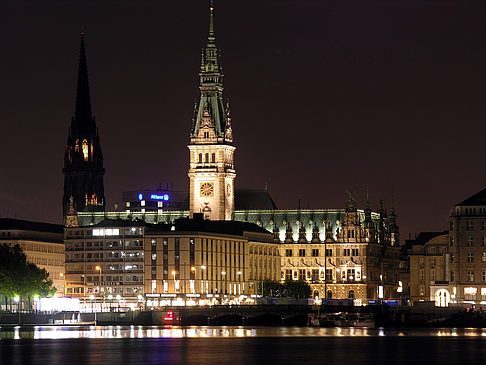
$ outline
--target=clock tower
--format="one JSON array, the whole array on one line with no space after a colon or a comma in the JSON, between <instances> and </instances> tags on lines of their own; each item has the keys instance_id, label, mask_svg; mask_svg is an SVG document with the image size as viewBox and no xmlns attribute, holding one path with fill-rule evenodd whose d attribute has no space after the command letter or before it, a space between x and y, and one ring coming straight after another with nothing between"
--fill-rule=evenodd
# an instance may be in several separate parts
<instances>
[{"instance_id":1,"label":"clock tower","mask_svg":"<svg viewBox=\"0 0 486 365\"><path fill-rule=\"evenodd\" d=\"M220 220L231 220L234 207L234 181L236 174L234 163L234 150L229 103L225 107L223 101L223 75L219 51L215 44L214 21L214 6L211 0L210 11L210 21L208 42L202 53L201 67L199 75L200 79L200 89L201 95L199 103L195 108L193 123L190 135L190 142L188 146L190 153L190 163L188 175L190 180L190 213L192 218L194 213L203 213L205 219Z\"/></svg>"}]
</instances>

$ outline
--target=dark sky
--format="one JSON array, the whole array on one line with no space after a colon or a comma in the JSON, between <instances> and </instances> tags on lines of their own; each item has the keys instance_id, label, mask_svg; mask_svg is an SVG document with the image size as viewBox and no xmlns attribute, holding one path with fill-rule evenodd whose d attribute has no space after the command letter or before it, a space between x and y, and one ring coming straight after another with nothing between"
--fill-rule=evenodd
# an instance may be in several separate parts
<instances>
[{"instance_id":1,"label":"dark sky","mask_svg":"<svg viewBox=\"0 0 486 365\"><path fill-rule=\"evenodd\" d=\"M262 1L220 0L216 2L216 42L222 51L225 75L225 97L230 97L236 142L237 187L263 188L266 182L279 208L297 208L298 199L312 208L343 208L347 190L356 192L360 207L364 206L365 188L368 184L373 208L381 196L389 208L393 190L403 237L410 232L446 229L451 206L485 187L486 77L486 1L410 0L266 0ZM1 132L0 215L60 223L63 179L62 166L68 127L73 114L80 31L87 31L87 49L93 107L100 133L105 160L105 191L109 210L121 199L121 191L142 188L153 188L168 182L181 191L188 188L188 138L194 101L198 96L198 74L201 48L205 45L208 26L208 1L202 0L152 1L140 0L44 1L4 0L0 6L0 118Z\"/></svg>"}]
</instances>

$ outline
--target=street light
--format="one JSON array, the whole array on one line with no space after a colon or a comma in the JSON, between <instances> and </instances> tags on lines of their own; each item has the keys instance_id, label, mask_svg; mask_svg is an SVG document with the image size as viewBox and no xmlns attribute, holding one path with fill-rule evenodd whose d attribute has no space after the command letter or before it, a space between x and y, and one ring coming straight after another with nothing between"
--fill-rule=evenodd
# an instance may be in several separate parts
<instances>
[{"instance_id":1,"label":"street light","mask_svg":"<svg viewBox=\"0 0 486 365\"><path fill-rule=\"evenodd\" d=\"M191 291L193 295L195 293L195 289L196 275L196 269L195 267L191 267L191 272L194 272L194 280L192 284Z\"/></svg>"},{"instance_id":2,"label":"street light","mask_svg":"<svg viewBox=\"0 0 486 365\"><path fill-rule=\"evenodd\" d=\"M63 293L65 298L66 296L66 280L64 275L65 274L61 272L60 274L59 274L62 279L60 280L64 280L63 287Z\"/></svg>"},{"instance_id":3,"label":"street light","mask_svg":"<svg viewBox=\"0 0 486 365\"><path fill-rule=\"evenodd\" d=\"M202 271L201 274L201 293L204 293L204 275L203 273L205 269L206 271L206 267L207 266L203 265L200 267Z\"/></svg>"},{"instance_id":4,"label":"street light","mask_svg":"<svg viewBox=\"0 0 486 365\"><path fill-rule=\"evenodd\" d=\"M224 289L223 294L226 294L226 272L224 271L222 271L221 274L224 278L223 280L224 284Z\"/></svg>"},{"instance_id":5,"label":"street light","mask_svg":"<svg viewBox=\"0 0 486 365\"><path fill-rule=\"evenodd\" d=\"M102 311L102 296L101 292L102 288L101 284L102 280L102 268L100 266L96 266L95 268L98 272L99 270L99 286L100 304L100 311Z\"/></svg>"},{"instance_id":6,"label":"street light","mask_svg":"<svg viewBox=\"0 0 486 365\"><path fill-rule=\"evenodd\" d=\"M172 271L172 274L174 278L174 293L176 293L176 271Z\"/></svg>"},{"instance_id":7,"label":"street light","mask_svg":"<svg viewBox=\"0 0 486 365\"><path fill-rule=\"evenodd\" d=\"M238 278L238 294L241 295L241 278L242 272L240 271L237 272Z\"/></svg>"}]
</instances>

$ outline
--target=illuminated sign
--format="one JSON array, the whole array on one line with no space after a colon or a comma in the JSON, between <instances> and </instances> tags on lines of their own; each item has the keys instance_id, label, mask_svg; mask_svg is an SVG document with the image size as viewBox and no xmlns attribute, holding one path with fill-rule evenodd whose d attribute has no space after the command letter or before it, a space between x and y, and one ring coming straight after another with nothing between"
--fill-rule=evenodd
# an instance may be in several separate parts
<instances>
[{"instance_id":1,"label":"illuminated sign","mask_svg":"<svg viewBox=\"0 0 486 365\"><path fill-rule=\"evenodd\" d=\"M160 195L156 194L151 194L150 199L155 200L159 200L168 201L169 199L169 195L167 194Z\"/></svg>"},{"instance_id":2,"label":"illuminated sign","mask_svg":"<svg viewBox=\"0 0 486 365\"><path fill-rule=\"evenodd\" d=\"M143 194L140 193L138 196L139 201L140 200L143 200Z\"/></svg>"}]
</instances>

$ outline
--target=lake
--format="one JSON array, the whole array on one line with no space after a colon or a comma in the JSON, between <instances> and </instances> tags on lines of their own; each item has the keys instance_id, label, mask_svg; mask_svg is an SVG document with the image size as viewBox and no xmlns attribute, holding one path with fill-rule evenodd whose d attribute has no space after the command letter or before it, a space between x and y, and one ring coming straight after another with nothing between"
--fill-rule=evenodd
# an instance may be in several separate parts
<instances>
[{"instance_id":1,"label":"lake","mask_svg":"<svg viewBox=\"0 0 486 365\"><path fill-rule=\"evenodd\" d=\"M0 328L0 364L7 364L163 364L284 364L288 363L301 364L309 363L328 364L443 364L486 364L486 329L398 329L271 327L226 327L128 326L37 326L31 327Z\"/></svg>"}]
</instances>

